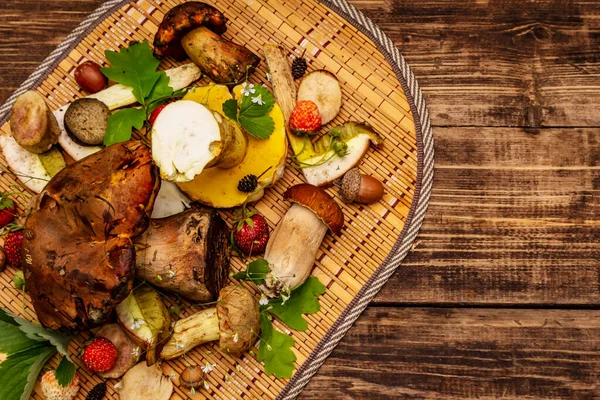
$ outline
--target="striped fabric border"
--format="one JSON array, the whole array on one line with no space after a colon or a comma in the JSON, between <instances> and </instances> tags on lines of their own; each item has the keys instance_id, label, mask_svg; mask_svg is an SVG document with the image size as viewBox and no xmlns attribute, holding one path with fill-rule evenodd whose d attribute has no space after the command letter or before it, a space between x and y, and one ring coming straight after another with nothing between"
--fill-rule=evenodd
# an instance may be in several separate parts
<instances>
[{"instance_id":1,"label":"striped fabric border","mask_svg":"<svg viewBox=\"0 0 600 400\"><path fill-rule=\"evenodd\" d=\"M389 62L398 78L408 99L415 121L417 137L418 160L417 179L413 202L403 229L391 252L342 313L317 346L289 381L277 398L281 400L290 400L296 398L363 311L395 271L407 254L422 224L429 200L433 179L433 135L428 110L418 83L410 68L389 37L368 18L345 0L318 0L337 13L371 39ZM121 6L130 0L111 0L106 2L87 17L40 65L0 108L0 126L7 120L16 97L27 90L37 87L43 80L96 25Z\"/></svg>"}]
</instances>

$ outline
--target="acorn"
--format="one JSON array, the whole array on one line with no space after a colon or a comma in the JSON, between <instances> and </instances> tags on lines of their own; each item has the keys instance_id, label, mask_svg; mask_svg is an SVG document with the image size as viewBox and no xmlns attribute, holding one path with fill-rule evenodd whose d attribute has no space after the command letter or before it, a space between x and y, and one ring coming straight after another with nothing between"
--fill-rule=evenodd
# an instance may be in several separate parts
<instances>
[{"instance_id":1,"label":"acorn","mask_svg":"<svg viewBox=\"0 0 600 400\"><path fill-rule=\"evenodd\" d=\"M353 168L346 173L342 179L339 192L344 202L348 204L355 202L365 204L369 204L374 203L381 199L384 193L384 188L382 183L376 179L370 176L361 174L358 168Z\"/></svg>"},{"instance_id":2,"label":"acorn","mask_svg":"<svg viewBox=\"0 0 600 400\"><path fill-rule=\"evenodd\" d=\"M182 373L179 380L182 386L187 389L197 389L202 386L204 378L204 372L200 366L188 366Z\"/></svg>"}]
</instances>

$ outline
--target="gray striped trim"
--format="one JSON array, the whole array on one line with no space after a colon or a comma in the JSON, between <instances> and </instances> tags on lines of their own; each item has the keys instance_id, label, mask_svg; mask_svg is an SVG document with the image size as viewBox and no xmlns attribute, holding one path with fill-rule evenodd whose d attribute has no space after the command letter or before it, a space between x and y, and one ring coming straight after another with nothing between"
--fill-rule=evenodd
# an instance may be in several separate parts
<instances>
[{"instance_id":1,"label":"gray striped trim","mask_svg":"<svg viewBox=\"0 0 600 400\"><path fill-rule=\"evenodd\" d=\"M390 39L369 19L345 0L319 0L341 16L371 39L389 62L398 78L408 99L415 121L418 157L417 179L413 202L403 229L391 252L350 303L309 356L292 377L277 398L283 400L295 399L299 394L363 311L400 264L407 254L422 224L430 196L433 179L433 137L429 115L421 90L412 72L403 57ZM11 108L17 96L27 90L37 87L85 36L116 9L129 2L129 0L111 0L106 2L86 18L40 65L0 108L0 126L8 119Z\"/></svg>"}]
</instances>

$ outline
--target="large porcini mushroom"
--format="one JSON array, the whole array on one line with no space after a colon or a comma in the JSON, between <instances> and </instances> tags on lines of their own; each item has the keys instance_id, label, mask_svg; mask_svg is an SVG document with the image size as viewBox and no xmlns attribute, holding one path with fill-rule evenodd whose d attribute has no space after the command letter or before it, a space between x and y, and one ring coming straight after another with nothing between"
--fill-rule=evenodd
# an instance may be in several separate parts
<instances>
[{"instance_id":1,"label":"large porcini mushroom","mask_svg":"<svg viewBox=\"0 0 600 400\"><path fill-rule=\"evenodd\" d=\"M43 326L52 329L80 329L100 325L106 320L116 306L127 297L133 286L135 271L135 249L131 238L140 234L148 227L155 199L160 185L159 172L152 160L149 149L139 141L130 141L113 145L68 166L55 175L44 188L26 222L23 247L23 266L27 289L31 296L36 313Z\"/></svg>"},{"instance_id":2,"label":"large porcini mushroom","mask_svg":"<svg viewBox=\"0 0 600 400\"><path fill-rule=\"evenodd\" d=\"M167 218L153 219L147 231L136 239L136 276L150 284L175 292L191 300L205 302L215 299L228 279L230 260L230 248L228 230L224 221L215 210L199 207L194 207L186 211Z\"/></svg>"},{"instance_id":3,"label":"large porcini mushroom","mask_svg":"<svg viewBox=\"0 0 600 400\"><path fill-rule=\"evenodd\" d=\"M173 327L173 335L169 341L162 350L160 357L166 360L173 359L182 355L199 345L218 340L221 349L232 355L237 356L247 351L256 339L260 328L258 303L256 299L248 290L241 286L229 285L221 290L216 307L205 309L175 323Z\"/></svg>"},{"instance_id":4,"label":"large porcini mushroom","mask_svg":"<svg viewBox=\"0 0 600 400\"><path fill-rule=\"evenodd\" d=\"M317 252L328 229L336 235L340 232L344 224L344 217L341 209L332 197L322 189L309 184L299 184L288 189L284 194L284 198L294 203L286 213L273 232L267 245L264 258L268 261L271 270L267 276L261 288L268 297L276 297L285 292L292 290L304 282L309 276L316 257Z\"/></svg>"}]
</instances>

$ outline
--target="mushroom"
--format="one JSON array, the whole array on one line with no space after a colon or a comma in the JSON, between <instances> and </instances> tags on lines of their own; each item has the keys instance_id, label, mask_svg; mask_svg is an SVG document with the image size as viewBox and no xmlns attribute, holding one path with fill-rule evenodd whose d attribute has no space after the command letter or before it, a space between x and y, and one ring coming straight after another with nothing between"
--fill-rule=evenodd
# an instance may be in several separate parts
<instances>
[{"instance_id":1,"label":"mushroom","mask_svg":"<svg viewBox=\"0 0 600 400\"><path fill-rule=\"evenodd\" d=\"M260 329L259 316L259 306L257 300L248 290L241 286L229 285L221 290L216 306L203 310L176 322L173 327L173 334L162 350L160 357L166 360L177 358L197 346L210 342L219 340L219 345L221 349L236 357L248 350L256 338Z\"/></svg>"},{"instance_id":2,"label":"mushroom","mask_svg":"<svg viewBox=\"0 0 600 400\"><path fill-rule=\"evenodd\" d=\"M288 189L284 194L284 198L294 203L286 213L273 232L267 245L264 257L268 262L271 269L260 289L269 297L276 297L295 288L304 282L309 276L316 257L317 252L328 229L336 235L340 232L344 224L344 217L341 209L332 197L322 189L310 184L299 184Z\"/></svg>"},{"instance_id":3,"label":"mushroom","mask_svg":"<svg viewBox=\"0 0 600 400\"><path fill-rule=\"evenodd\" d=\"M224 221L215 210L195 206L185 211L167 218L154 219L144 234L135 238L136 254L136 276L154 286L175 292L191 300L205 302L216 299L221 289L227 283L230 263L229 231Z\"/></svg>"}]
</instances>

